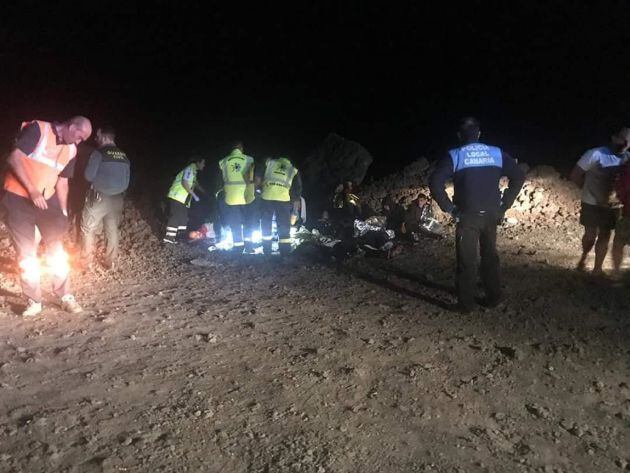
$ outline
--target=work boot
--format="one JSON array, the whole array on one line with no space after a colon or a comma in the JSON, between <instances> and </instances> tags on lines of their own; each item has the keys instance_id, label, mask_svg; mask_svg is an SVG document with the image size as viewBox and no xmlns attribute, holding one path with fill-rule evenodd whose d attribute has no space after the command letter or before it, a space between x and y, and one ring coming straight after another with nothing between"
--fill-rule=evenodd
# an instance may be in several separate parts
<instances>
[{"instance_id":1,"label":"work boot","mask_svg":"<svg viewBox=\"0 0 630 473\"><path fill-rule=\"evenodd\" d=\"M61 298L61 307L63 310L72 314L77 314L82 312L82 308L75 299L73 295L67 294Z\"/></svg>"},{"instance_id":2,"label":"work boot","mask_svg":"<svg viewBox=\"0 0 630 473\"><path fill-rule=\"evenodd\" d=\"M30 317L34 317L38 315L42 312L42 302L36 302L32 299L28 299L27 305L22 313L22 317L28 318Z\"/></svg>"}]
</instances>

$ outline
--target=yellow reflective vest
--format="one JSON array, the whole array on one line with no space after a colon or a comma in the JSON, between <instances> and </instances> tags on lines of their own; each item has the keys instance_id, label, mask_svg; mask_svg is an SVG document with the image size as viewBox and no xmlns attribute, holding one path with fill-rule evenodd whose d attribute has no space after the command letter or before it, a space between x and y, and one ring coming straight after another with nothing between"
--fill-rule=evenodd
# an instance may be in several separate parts
<instances>
[{"instance_id":1,"label":"yellow reflective vest","mask_svg":"<svg viewBox=\"0 0 630 473\"><path fill-rule=\"evenodd\" d=\"M182 182L186 181L190 189L193 190L196 183L198 169L195 163L192 163L178 173L173 182L168 193L168 197L190 207L192 197L183 186Z\"/></svg>"},{"instance_id":2,"label":"yellow reflective vest","mask_svg":"<svg viewBox=\"0 0 630 473\"><path fill-rule=\"evenodd\" d=\"M298 172L289 159L285 158L280 158L276 159L267 159L266 166L262 187L262 193L261 198L264 200L273 201L290 202L290 190L294 179Z\"/></svg>"},{"instance_id":3,"label":"yellow reflective vest","mask_svg":"<svg viewBox=\"0 0 630 473\"><path fill-rule=\"evenodd\" d=\"M219 163L223 178L225 202L228 205L245 205L251 203L255 198L254 169L254 159L244 154L241 150L237 148L232 151L228 156L222 159Z\"/></svg>"}]
</instances>

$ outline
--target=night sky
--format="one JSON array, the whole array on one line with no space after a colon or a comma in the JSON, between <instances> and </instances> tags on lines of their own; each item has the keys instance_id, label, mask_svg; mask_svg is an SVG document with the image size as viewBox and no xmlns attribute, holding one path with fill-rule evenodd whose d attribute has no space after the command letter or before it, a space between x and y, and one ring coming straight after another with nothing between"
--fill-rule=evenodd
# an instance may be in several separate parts
<instances>
[{"instance_id":1,"label":"night sky","mask_svg":"<svg viewBox=\"0 0 630 473\"><path fill-rule=\"evenodd\" d=\"M287 154L299 160L304 158L331 130L365 145L374 155L373 175L425 155L436 159L453 141L458 117L472 113L481 119L487 141L504 147L521 160L532 163L546 162L564 167L576 160L583 149L600 144L617 125L630 122L630 8L627 1L596 2L568 1L494 2L386 2L294 2L286 6L260 1L251 6L244 2L179 2L129 3L95 7L93 2L17 2L3 9L0 30L1 91L0 148L6 152L20 122L29 118L62 119L74 114L90 116L96 126L108 122L119 130L119 145L127 150L141 170L144 163L169 173L193 152L203 152L216 161L228 141L241 137L249 153L255 156Z\"/></svg>"}]
</instances>

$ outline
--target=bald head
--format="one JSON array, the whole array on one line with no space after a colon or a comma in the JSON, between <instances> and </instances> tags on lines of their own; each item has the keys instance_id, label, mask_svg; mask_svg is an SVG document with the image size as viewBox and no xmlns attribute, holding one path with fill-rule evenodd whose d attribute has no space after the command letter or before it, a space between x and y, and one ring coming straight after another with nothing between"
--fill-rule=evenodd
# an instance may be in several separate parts
<instances>
[{"instance_id":1,"label":"bald head","mask_svg":"<svg viewBox=\"0 0 630 473\"><path fill-rule=\"evenodd\" d=\"M81 116L75 116L61 124L61 137L64 143L77 145L82 142L87 140L92 133L92 126L90 121L88 118Z\"/></svg>"}]
</instances>

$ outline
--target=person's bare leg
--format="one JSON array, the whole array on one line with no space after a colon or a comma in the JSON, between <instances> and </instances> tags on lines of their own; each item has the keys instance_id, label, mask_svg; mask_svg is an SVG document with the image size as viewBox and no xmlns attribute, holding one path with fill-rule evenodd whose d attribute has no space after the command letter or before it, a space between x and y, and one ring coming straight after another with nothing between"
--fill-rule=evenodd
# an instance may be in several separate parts
<instances>
[{"instance_id":1,"label":"person's bare leg","mask_svg":"<svg viewBox=\"0 0 630 473\"><path fill-rule=\"evenodd\" d=\"M582 255L578 263L577 268L578 270L583 271L585 270L585 264L589 253L595 244L597 237L597 227L585 227L584 234L582 238Z\"/></svg>"},{"instance_id":2,"label":"person's bare leg","mask_svg":"<svg viewBox=\"0 0 630 473\"><path fill-rule=\"evenodd\" d=\"M602 269L605 258L607 253L611 234L611 230L604 230L600 229L595 246L595 262L593 272L595 274L602 274L603 270Z\"/></svg>"}]
</instances>

